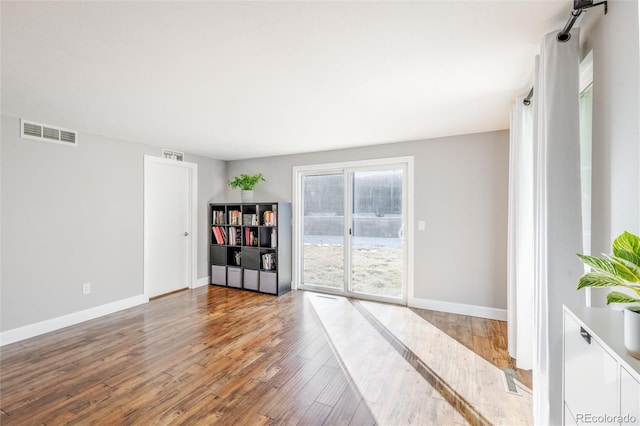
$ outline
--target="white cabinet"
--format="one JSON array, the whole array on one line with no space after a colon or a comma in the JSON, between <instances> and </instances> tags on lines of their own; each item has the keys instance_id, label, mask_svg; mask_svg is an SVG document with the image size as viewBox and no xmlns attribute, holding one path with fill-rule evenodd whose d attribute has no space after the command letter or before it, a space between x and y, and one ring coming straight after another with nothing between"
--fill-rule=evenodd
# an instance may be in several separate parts
<instances>
[{"instance_id":1,"label":"white cabinet","mask_svg":"<svg viewBox=\"0 0 640 426\"><path fill-rule=\"evenodd\" d=\"M564 351L565 403L575 418L581 413L589 413L600 416L609 413L616 413L618 409L617 371L618 367L616 360L571 317L567 316L564 323ZM592 392L595 388L598 392Z\"/></svg>"},{"instance_id":2,"label":"white cabinet","mask_svg":"<svg viewBox=\"0 0 640 426\"><path fill-rule=\"evenodd\" d=\"M626 368L621 367L620 373L621 384L620 388L621 392L621 413L637 419L635 423L636 425L640 424L640 381L633 376Z\"/></svg>"},{"instance_id":3,"label":"white cabinet","mask_svg":"<svg viewBox=\"0 0 640 426\"><path fill-rule=\"evenodd\" d=\"M563 372L564 418L564 424L640 424L640 361L630 356L624 348L623 342L622 313L608 309L579 307L571 309L564 307Z\"/></svg>"}]
</instances>

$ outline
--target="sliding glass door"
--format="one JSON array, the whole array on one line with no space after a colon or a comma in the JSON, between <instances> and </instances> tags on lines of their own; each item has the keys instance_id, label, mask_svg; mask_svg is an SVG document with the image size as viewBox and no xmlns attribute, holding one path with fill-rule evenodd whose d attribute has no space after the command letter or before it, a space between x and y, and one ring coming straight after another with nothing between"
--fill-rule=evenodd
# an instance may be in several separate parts
<instances>
[{"instance_id":1,"label":"sliding glass door","mask_svg":"<svg viewBox=\"0 0 640 426\"><path fill-rule=\"evenodd\" d=\"M403 167L397 166L388 169L360 171L353 171L349 173L352 195L350 237L351 276L349 290L358 294L397 298L403 298L403 266L404 262L403 245Z\"/></svg>"},{"instance_id":2,"label":"sliding glass door","mask_svg":"<svg viewBox=\"0 0 640 426\"><path fill-rule=\"evenodd\" d=\"M323 287L340 291L343 287L345 279L344 264L344 181L342 173L331 173L333 174L302 175L303 201L303 215L302 240L303 244L302 269L302 281L310 286Z\"/></svg>"},{"instance_id":3,"label":"sliding glass door","mask_svg":"<svg viewBox=\"0 0 640 426\"><path fill-rule=\"evenodd\" d=\"M295 248L298 268L297 275L299 288L398 303L406 303L408 245L404 237L407 226L408 161L397 161L383 160L296 168L295 175L296 198L295 202L297 234Z\"/></svg>"}]
</instances>

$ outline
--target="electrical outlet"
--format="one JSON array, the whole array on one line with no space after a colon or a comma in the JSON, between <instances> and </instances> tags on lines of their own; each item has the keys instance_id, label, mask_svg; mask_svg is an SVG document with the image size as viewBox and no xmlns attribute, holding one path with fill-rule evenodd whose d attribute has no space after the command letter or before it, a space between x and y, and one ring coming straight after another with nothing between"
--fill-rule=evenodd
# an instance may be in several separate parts
<instances>
[{"instance_id":1,"label":"electrical outlet","mask_svg":"<svg viewBox=\"0 0 640 426\"><path fill-rule=\"evenodd\" d=\"M418 223L418 230L420 231L424 231L426 228L426 224L424 220L419 220Z\"/></svg>"},{"instance_id":2,"label":"electrical outlet","mask_svg":"<svg viewBox=\"0 0 640 426\"><path fill-rule=\"evenodd\" d=\"M82 294L85 295L90 294L91 292L91 283L84 283L82 287Z\"/></svg>"}]
</instances>

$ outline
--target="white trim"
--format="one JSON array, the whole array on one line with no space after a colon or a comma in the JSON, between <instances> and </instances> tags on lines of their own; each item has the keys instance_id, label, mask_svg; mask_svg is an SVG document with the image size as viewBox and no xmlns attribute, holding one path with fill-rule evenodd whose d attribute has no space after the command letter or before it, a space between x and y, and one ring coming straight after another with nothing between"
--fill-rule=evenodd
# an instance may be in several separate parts
<instances>
[{"instance_id":1,"label":"white trim","mask_svg":"<svg viewBox=\"0 0 640 426\"><path fill-rule=\"evenodd\" d=\"M414 249L414 241L415 237L414 224L414 176L414 156L402 157L406 163L407 182L406 183L406 197L407 207L406 218L407 222L405 226L406 231L405 235L407 246L407 258L405 259L407 263L406 274L407 283L405 299L407 303L411 300L415 298L414 271L414 260L415 256Z\"/></svg>"},{"instance_id":2,"label":"white trim","mask_svg":"<svg viewBox=\"0 0 640 426\"><path fill-rule=\"evenodd\" d=\"M404 278L405 282L402 299L379 297L340 290L336 293L346 296L366 298L373 300L406 305L408 300L413 299L414 289L414 163L414 156L404 156L400 157L394 157L331 163L296 166L292 167L292 220L293 242L293 262L292 289L307 289L313 291L325 291L325 287L319 290L314 286L300 285L301 269L300 249L301 245L300 237L301 233L299 219L301 212L301 197L300 176L307 173L326 173L341 172L347 174L354 169L362 169L368 167L374 168L387 165L402 165L406 173L406 183L404 181L403 206L406 210L404 227L405 231L406 251ZM345 227L349 221L345 210ZM349 250L348 241L345 245L345 251ZM347 199L344 206L348 205Z\"/></svg>"},{"instance_id":3,"label":"white trim","mask_svg":"<svg viewBox=\"0 0 640 426\"><path fill-rule=\"evenodd\" d=\"M352 226L353 216L353 211L354 186L353 178L354 170L345 167L342 172L343 178L343 251L344 270L343 279L343 286L341 290L344 292L345 296L350 297L353 277L352 270L353 265L352 238L352 233L350 230ZM303 241L304 237L303 232L298 235ZM302 288L307 286L303 281ZM301 194L301 200L302 200L303 194Z\"/></svg>"},{"instance_id":4,"label":"white trim","mask_svg":"<svg viewBox=\"0 0 640 426\"><path fill-rule=\"evenodd\" d=\"M584 59L580 62L579 69L579 93L582 93L587 87L593 83L593 49L587 53Z\"/></svg>"},{"instance_id":5,"label":"white trim","mask_svg":"<svg viewBox=\"0 0 640 426\"><path fill-rule=\"evenodd\" d=\"M384 165L410 162L413 163L414 156L404 156L400 157L393 157L373 159L331 163L315 164L300 166L293 166L294 179L295 181L295 175L300 172L308 172L317 171L321 172L336 171L340 171L346 168L362 167Z\"/></svg>"},{"instance_id":6,"label":"white trim","mask_svg":"<svg viewBox=\"0 0 640 426\"><path fill-rule=\"evenodd\" d=\"M198 177L198 169L197 164L188 162L177 161L149 155L144 155L144 181L143 185L144 191L144 211L143 218L144 222L143 241L143 280L144 296L149 297L149 288L147 280L148 276L148 257L149 241L148 228L149 219L148 215L149 211L146 185L148 180L147 173L147 165L154 163L167 166L188 168L190 172L189 175L189 183L191 195L191 221L190 225L191 247L190 254L191 266L188 280L190 289L197 288L197 222L198 200L198 191L197 187Z\"/></svg>"},{"instance_id":7,"label":"white trim","mask_svg":"<svg viewBox=\"0 0 640 426\"><path fill-rule=\"evenodd\" d=\"M210 282L210 276L205 276L207 277L204 277L197 279L195 283L192 287L192 288L196 288L204 286L209 284Z\"/></svg>"},{"instance_id":8,"label":"white trim","mask_svg":"<svg viewBox=\"0 0 640 426\"><path fill-rule=\"evenodd\" d=\"M70 326L140 305L148 303L149 299L143 295L136 296L87 309L51 319L21 327L5 331L0 334L0 346L6 345Z\"/></svg>"},{"instance_id":9,"label":"white trim","mask_svg":"<svg viewBox=\"0 0 640 426\"><path fill-rule=\"evenodd\" d=\"M580 63L579 68L579 93L581 98L586 90L593 84L593 50L590 50ZM592 163L590 163L588 171L582 170L582 159L580 170L581 179L584 183L585 179L584 173L587 173L590 181L591 188L593 188L592 180L593 174L593 170ZM587 306L592 306L592 287L588 287L584 289L586 307ZM593 139L593 131L591 128L591 143L589 147L590 155L592 155ZM580 157L582 158L583 141L581 134L580 147ZM583 227L582 231L583 241L583 249L584 247L584 239L586 238ZM589 272L589 267L585 264L585 272ZM593 116L593 96L592 99L592 109L591 113ZM591 247L591 236L589 233L590 245ZM593 123L593 117L591 117L591 123ZM581 118L583 113L579 112ZM591 254L586 251L585 254ZM581 195L581 204L582 202L582 194ZM582 183L581 185L581 193L582 191ZM593 189L591 191L593 194ZM582 220L584 221L584 216Z\"/></svg>"},{"instance_id":10,"label":"white trim","mask_svg":"<svg viewBox=\"0 0 640 426\"><path fill-rule=\"evenodd\" d=\"M408 306L417 308L464 315L490 319L503 321L507 321L507 309L502 309L457 303L417 298L410 298L409 301Z\"/></svg>"},{"instance_id":11,"label":"white trim","mask_svg":"<svg viewBox=\"0 0 640 426\"><path fill-rule=\"evenodd\" d=\"M300 192L301 190L300 185L299 172L300 166L294 166L292 169L292 219L291 228L292 234L292 279L291 286L293 291L299 288L299 283L301 259L300 255L299 244L300 225L298 219L301 213Z\"/></svg>"}]
</instances>

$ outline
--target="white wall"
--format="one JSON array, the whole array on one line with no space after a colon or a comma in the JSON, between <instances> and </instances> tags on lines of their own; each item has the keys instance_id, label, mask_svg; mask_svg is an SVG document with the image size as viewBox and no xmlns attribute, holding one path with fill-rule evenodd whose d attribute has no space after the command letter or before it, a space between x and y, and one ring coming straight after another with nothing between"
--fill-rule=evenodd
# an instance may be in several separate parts
<instances>
[{"instance_id":1,"label":"white wall","mask_svg":"<svg viewBox=\"0 0 640 426\"><path fill-rule=\"evenodd\" d=\"M208 214L209 202L218 198L225 193L226 185L225 186L227 162L223 161L185 153L184 161L198 164L198 236L197 259L197 276L201 281L210 276L209 249L209 216ZM153 152L155 153L160 149L153 147Z\"/></svg>"},{"instance_id":2,"label":"white wall","mask_svg":"<svg viewBox=\"0 0 640 426\"><path fill-rule=\"evenodd\" d=\"M78 148L19 138L19 118L2 116L1 160L2 232L1 286L0 291L1 321L0 330L4 331L92 308L143 294L143 155L160 155L160 148L105 138L80 132ZM189 155L184 159L198 164L198 231L198 277L208 276L207 202L224 191L225 162ZM92 282L92 294L82 296L81 285L85 282Z\"/></svg>"},{"instance_id":3,"label":"white wall","mask_svg":"<svg viewBox=\"0 0 640 426\"><path fill-rule=\"evenodd\" d=\"M413 155L415 163L415 220L426 220L426 231L415 231L415 297L427 300L479 306L502 310L506 309L506 264L508 157L508 131L486 133L372 146L367 147L229 162L227 166L228 178L243 173L263 173L267 181L259 184L256 190L256 199L286 201L292 201L292 166ZM239 192L228 190L227 197L230 201L240 200Z\"/></svg>"},{"instance_id":4,"label":"white wall","mask_svg":"<svg viewBox=\"0 0 640 426\"><path fill-rule=\"evenodd\" d=\"M639 92L639 79L640 73L638 35L638 1L614 0L609 2L609 11L606 16L598 12L597 19L582 36L584 40L583 50L585 54L592 49L594 58L593 113L593 149L592 214L592 250L593 254L610 253L612 240L625 230L640 235L640 144L639 127L640 121ZM604 305L604 295L609 291L596 289L593 294L593 305Z\"/></svg>"}]
</instances>

